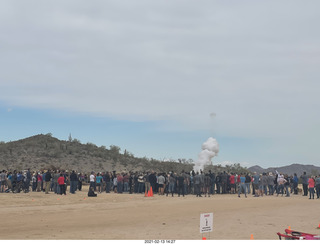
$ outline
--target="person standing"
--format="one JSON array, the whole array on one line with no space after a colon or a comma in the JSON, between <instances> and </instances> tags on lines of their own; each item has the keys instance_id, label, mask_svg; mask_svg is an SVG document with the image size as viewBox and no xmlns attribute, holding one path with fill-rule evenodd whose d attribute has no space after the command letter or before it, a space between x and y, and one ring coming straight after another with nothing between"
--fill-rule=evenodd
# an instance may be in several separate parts
<instances>
[{"instance_id":1,"label":"person standing","mask_svg":"<svg viewBox=\"0 0 320 244\"><path fill-rule=\"evenodd\" d=\"M7 171L3 170L0 175L0 185L1 183L0 191L2 194L5 190L5 189L7 178L6 172Z\"/></svg>"},{"instance_id":2,"label":"person standing","mask_svg":"<svg viewBox=\"0 0 320 244\"><path fill-rule=\"evenodd\" d=\"M268 178L265 172L264 171L261 177L261 188L262 186L261 192L261 196L263 196L263 192L266 196L268 192L267 193L268 182Z\"/></svg>"},{"instance_id":3,"label":"person standing","mask_svg":"<svg viewBox=\"0 0 320 244\"><path fill-rule=\"evenodd\" d=\"M70 179L68 170L64 171L63 170L63 174L65 179L65 191L67 191L68 185L69 184L70 186Z\"/></svg>"},{"instance_id":4,"label":"person standing","mask_svg":"<svg viewBox=\"0 0 320 244\"><path fill-rule=\"evenodd\" d=\"M227 188L228 174L224 171L222 175L221 176L222 193L222 194L226 194L227 192Z\"/></svg>"},{"instance_id":5,"label":"person standing","mask_svg":"<svg viewBox=\"0 0 320 244\"><path fill-rule=\"evenodd\" d=\"M281 193L283 197L284 191L284 185L286 182L285 178L284 178L283 174L278 174L277 183L278 181L278 191L277 196Z\"/></svg>"},{"instance_id":6,"label":"person standing","mask_svg":"<svg viewBox=\"0 0 320 244\"><path fill-rule=\"evenodd\" d=\"M94 191L96 187L95 182L95 176L93 171L92 171L89 178L90 178L89 182L90 180L90 187L93 187Z\"/></svg>"},{"instance_id":7,"label":"person standing","mask_svg":"<svg viewBox=\"0 0 320 244\"><path fill-rule=\"evenodd\" d=\"M65 195L66 195L65 180L65 178L62 173L61 173L58 179L58 183L60 188L60 195L64 194Z\"/></svg>"},{"instance_id":8,"label":"person standing","mask_svg":"<svg viewBox=\"0 0 320 244\"><path fill-rule=\"evenodd\" d=\"M33 173L32 178L32 190L34 193L37 189L37 177L36 173Z\"/></svg>"},{"instance_id":9,"label":"person standing","mask_svg":"<svg viewBox=\"0 0 320 244\"><path fill-rule=\"evenodd\" d=\"M159 195L164 195L165 179L164 175L162 174L160 174L157 180L158 181L159 191Z\"/></svg>"},{"instance_id":10,"label":"person standing","mask_svg":"<svg viewBox=\"0 0 320 244\"><path fill-rule=\"evenodd\" d=\"M152 187L153 192L156 192L156 187L157 179L156 175L154 171L153 170L149 176L150 187Z\"/></svg>"},{"instance_id":11,"label":"person standing","mask_svg":"<svg viewBox=\"0 0 320 244\"><path fill-rule=\"evenodd\" d=\"M58 183L58 179L60 176L60 171L58 170L56 170L53 176L54 177L53 181L54 179L54 184L53 189L54 187L54 193L59 194L60 194L60 188Z\"/></svg>"},{"instance_id":12,"label":"person standing","mask_svg":"<svg viewBox=\"0 0 320 244\"><path fill-rule=\"evenodd\" d=\"M198 197L202 197L201 194L201 178L199 174L199 172L197 172L193 179L194 183L194 190L197 198Z\"/></svg>"},{"instance_id":13,"label":"person standing","mask_svg":"<svg viewBox=\"0 0 320 244\"><path fill-rule=\"evenodd\" d=\"M103 178L99 172L96 177L96 185L98 189L98 192L101 193L102 191L102 180Z\"/></svg>"},{"instance_id":14,"label":"person standing","mask_svg":"<svg viewBox=\"0 0 320 244\"><path fill-rule=\"evenodd\" d=\"M246 190L247 188L247 193L250 194L251 193L250 186L252 179L250 175L249 174L248 172L245 176L246 180L245 179Z\"/></svg>"},{"instance_id":15,"label":"person standing","mask_svg":"<svg viewBox=\"0 0 320 244\"><path fill-rule=\"evenodd\" d=\"M204 181L204 191L205 197L206 197L208 193L208 197L210 197L210 190L212 185L211 178L209 174L205 174Z\"/></svg>"},{"instance_id":16,"label":"person standing","mask_svg":"<svg viewBox=\"0 0 320 244\"><path fill-rule=\"evenodd\" d=\"M82 185L84 180L83 174L82 176L82 173L78 173L77 179L78 181L77 186L79 191L83 190L82 189Z\"/></svg>"},{"instance_id":17,"label":"person standing","mask_svg":"<svg viewBox=\"0 0 320 244\"><path fill-rule=\"evenodd\" d=\"M286 193L286 197L290 197L290 193L289 189L290 183L290 179L288 175L286 174L284 177L286 182L285 182L284 186L285 184Z\"/></svg>"},{"instance_id":18,"label":"person standing","mask_svg":"<svg viewBox=\"0 0 320 244\"><path fill-rule=\"evenodd\" d=\"M293 180L293 186L294 194L297 195L298 193L298 182L299 180L296 173L294 173Z\"/></svg>"},{"instance_id":19,"label":"person standing","mask_svg":"<svg viewBox=\"0 0 320 244\"><path fill-rule=\"evenodd\" d=\"M37 192L40 192L41 190L42 180L43 180L41 172L38 172L37 175Z\"/></svg>"},{"instance_id":20,"label":"person standing","mask_svg":"<svg viewBox=\"0 0 320 244\"><path fill-rule=\"evenodd\" d=\"M131 170L129 173L129 194L133 194L135 190L135 175Z\"/></svg>"},{"instance_id":21,"label":"person standing","mask_svg":"<svg viewBox=\"0 0 320 244\"><path fill-rule=\"evenodd\" d=\"M121 194L123 193L123 177L122 173L118 173L117 178L117 192Z\"/></svg>"},{"instance_id":22,"label":"person standing","mask_svg":"<svg viewBox=\"0 0 320 244\"><path fill-rule=\"evenodd\" d=\"M77 187L78 179L77 175L73 169L70 175L70 192L71 194L75 194Z\"/></svg>"},{"instance_id":23,"label":"person standing","mask_svg":"<svg viewBox=\"0 0 320 244\"><path fill-rule=\"evenodd\" d=\"M307 177L306 172L304 172L303 175L300 176L301 180L302 178L303 192L304 192L303 196L307 196L308 194L308 175Z\"/></svg>"},{"instance_id":24,"label":"person standing","mask_svg":"<svg viewBox=\"0 0 320 244\"><path fill-rule=\"evenodd\" d=\"M114 173L112 177L113 177L113 189L114 193L117 193L117 175Z\"/></svg>"},{"instance_id":25,"label":"person standing","mask_svg":"<svg viewBox=\"0 0 320 244\"><path fill-rule=\"evenodd\" d=\"M253 185L254 193L254 197L259 197L260 195L260 190L259 186L260 176L257 172L254 172L253 179Z\"/></svg>"},{"instance_id":26,"label":"person standing","mask_svg":"<svg viewBox=\"0 0 320 244\"><path fill-rule=\"evenodd\" d=\"M105 176L106 186L106 193L110 193L111 185L111 176L109 172L106 172Z\"/></svg>"},{"instance_id":27,"label":"person standing","mask_svg":"<svg viewBox=\"0 0 320 244\"><path fill-rule=\"evenodd\" d=\"M45 194L49 194L50 185L52 176L50 170L48 170L45 175L45 180L44 178L45 184Z\"/></svg>"},{"instance_id":28,"label":"person standing","mask_svg":"<svg viewBox=\"0 0 320 244\"><path fill-rule=\"evenodd\" d=\"M185 194L184 189L184 180L185 180L182 173L177 177L177 179L178 193L178 197L180 197L181 191L183 196L183 198Z\"/></svg>"},{"instance_id":29,"label":"person standing","mask_svg":"<svg viewBox=\"0 0 320 244\"><path fill-rule=\"evenodd\" d=\"M313 177L311 176L308 180L308 185L310 195L309 198L310 200L311 198L314 199L314 193L315 181Z\"/></svg>"},{"instance_id":30,"label":"person standing","mask_svg":"<svg viewBox=\"0 0 320 244\"><path fill-rule=\"evenodd\" d=\"M12 193L15 193L17 186L17 173L15 169L13 173L11 176L11 181Z\"/></svg>"},{"instance_id":31,"label":"person standing","mask_svg":"<svg viewBox=\"0 0 320 244\"><path fill-rule=\"evenodd\" d=\"M168 190L167 193L166 197L167 196L168 196L169 191L172 195L173 198L174 194L175 188L176 179L173 173L172 172L169 176L168 180L169 184Z\"/></svg>"},{"instance_id":32,"label":"person standing","mask_svg":"<svg viewBox=\"0 0 320 244\"><path fill-rule=\"evenodd\" d=\"M25 193L28 193L30 190L30 184L32 176L31 175L30 169L28 169L26 173L25 180L24 184L25 182L24 190L25 188Z\"/></svg>"},{"instance_id":33,"label":"person standing","mask_svg":"<svg viewBox=\"0 0 320 244\"><path fill-rule=\"evenodd\" d=\"M146 196L149 190L150 190L150 185L151 187L149 179L150 174L149 173L149 172L147 172L144 177L145 189L145 194Z\"/></svg>"},{"instance_id":34,"label":"person standing","mask_svg":"<svg viewBox=\"0 0 320 244\"><path fill-rule=\"evenodd\" d=\"M210 192L211 195L215 194L215 173L211 172L211 170L209 170L209 175L211 179L211 183Z\"/></svg>"},{"instance_id":35,"label":"person standing","mask_svg":"<svg viewBox=\"0 0 320 244\"><path fill-rule=\"evenodd\" d=\"M221 177L222 173L220 172L219 172L216 178L216 185L217 191L216 189L217 194L220 194L221 192Z\"/></svg>"},{"instance_id":36,"label":"person standing","mask_svg":"<svg viewBox=\"0 0 320 244\"><path fill-rule=\"evenodd\" d=\"M274 177L272 173L273 172L269 172L268 177L268 185L269 195L273 195L274 193Z\"/></svg>"},{"instance_id":37,"label":"person standing","mask_svg":"<svg viewBox=\"0 0 320 244\"><path fill-rule=\"evenodd\" d=\"M137 182L138 180L138 188L137 192L139 193L143 193L144 189L144 184L145 186L144 180L145 180L144 176L142 172L141 171L138 175Z\"/></svg>"},{"instance_id":38,"label":"person standing","mask_svg":"<svg viewBox=\"0 0 320 244\"><path fill-rule=\"evenodd\" d=\"M123 176L123 192L129 192L129 183L130 175L127 173L126 172Z\"/></svg>"},{"instance_id":39,"label":"person standing","mask_svg":"<svg viewBox=\"0 0 320 244\"><path fill-rule=\"evenodd\" d=\"M316 176L315 183L316 190L317 198L318 200L320 196L320 176L319 174L317 178Z\"/></svg>"},{"instance_id":40,"label":"person standing","mask_svg":"<svg viewBox=\"0 0 320 244\"><path fill-rule=\"evenodd\" d=\"M138 180L139 176L139 173L136 171L134 174L133 179L134 189L134 193L138 193L139 189L139 184Z\"/></svg>"},{"instance_id":41,"label":"person standing","mask_svg":"<svg viewBox=\"0 0 320 244\"><path fill-rule=\"evenodd\" d=\"M246 186L245 182L246 178L244 175L241 175L240 178L240 184L238 194L239 199L240 197L241 192L244 192L246 198L247 198L246 189L247 189Z\"/></svg>"},{"instance_id":42,"label":"person standing","mask_svg":"<svg viewBox=\"0 0 320 244\"><path fill-rule=\"evenodd\" d=\"M230 187L231 191L230 192L231 194L235 194L236 193L235 190L235 177L234 173L231 173L229 180L230 180Z\"/></svg>"}]
</instances>

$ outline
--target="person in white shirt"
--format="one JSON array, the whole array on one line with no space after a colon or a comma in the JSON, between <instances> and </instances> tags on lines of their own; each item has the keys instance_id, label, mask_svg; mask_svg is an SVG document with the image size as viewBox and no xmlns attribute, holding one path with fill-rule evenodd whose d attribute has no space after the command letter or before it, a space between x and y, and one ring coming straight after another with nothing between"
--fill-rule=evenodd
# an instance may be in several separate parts
<instances>
[{"instance_id":1,"label":"person in white shirt","mask_svg":"<svg viewBox=\"0 0 320 244\"><path fill-rule=\"evenodd\" d=\"M95 176L93 171L92 170L90 177L90 187L93 187L94 191L96 190L95 187L96 189L95 182Z\"/></svg>"}]
</instances>

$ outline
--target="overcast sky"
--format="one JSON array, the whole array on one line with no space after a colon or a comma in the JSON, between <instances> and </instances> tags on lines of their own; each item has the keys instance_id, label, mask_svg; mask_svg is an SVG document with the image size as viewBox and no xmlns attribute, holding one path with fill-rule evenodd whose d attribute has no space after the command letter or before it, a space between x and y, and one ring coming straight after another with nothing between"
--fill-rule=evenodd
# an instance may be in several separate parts
<instances>
[{"instance_id":1,"label":"overcast sky","mask_svg":"<svg viewBox=\"0 0 320 244\"><path fill-rule=\"evenodd\" d=\"M246 166L258 165L268 167L298 163L319 165L318 147L319 143L320 102L319 95L320 62L319 1L297 1L293 0L275 1L185 1L147 1L133 0L119 1L10 1L0 2L0 126L0 141L15 140L41 133L50 133L65 141L70 133L84 143L90 142L100 145L117 145L137 156L158 158L191 158L196 160L201 150L201 144L210 137L215 137L220 145L219 155L213 158L213 163L240 163Z\"/></svg>"}]
</instances>

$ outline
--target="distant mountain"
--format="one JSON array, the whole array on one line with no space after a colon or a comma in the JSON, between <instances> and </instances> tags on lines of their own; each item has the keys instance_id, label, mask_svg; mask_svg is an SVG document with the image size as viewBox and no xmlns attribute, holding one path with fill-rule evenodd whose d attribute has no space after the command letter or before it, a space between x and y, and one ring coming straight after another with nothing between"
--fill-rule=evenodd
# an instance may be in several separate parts
<instances>
[{"instance_id":1,"label":"distant mountain","mask_svg":"<svg viewBox=\"0 0 320 244\"><path fill-rule=\"evenodd\" d=\"M256 165L256 166L249 167L248 170L252 172L256 172L260 174L260 173L267 172L273 172L277 171L280 173L291 175L292 175L295 173L299 176L303 174L303 172L306 172L308 176L309 175L320 175L320 167L312 165L294 164L292 164L288 166L276 167L272 167L265 169L261 168L261 167Z\"/></svg>"}]
</instances>

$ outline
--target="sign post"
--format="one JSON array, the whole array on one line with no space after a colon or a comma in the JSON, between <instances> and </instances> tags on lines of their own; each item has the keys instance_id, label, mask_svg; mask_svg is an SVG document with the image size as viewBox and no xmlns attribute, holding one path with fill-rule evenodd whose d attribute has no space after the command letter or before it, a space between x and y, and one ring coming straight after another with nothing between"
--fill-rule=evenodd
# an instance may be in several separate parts
<instances>
[{"instance_id":1,"label":"sign post","mask_svg":"<svg viewBox=\"0 0 320 244\"><path fill-rule=\"evenodd\" d=\"M200 234L201 232L203 236L203 233L212 232L213 230L213 213L204 213L200 215Z\"/></svg>"}]
</instances>

